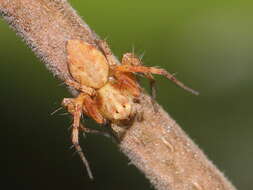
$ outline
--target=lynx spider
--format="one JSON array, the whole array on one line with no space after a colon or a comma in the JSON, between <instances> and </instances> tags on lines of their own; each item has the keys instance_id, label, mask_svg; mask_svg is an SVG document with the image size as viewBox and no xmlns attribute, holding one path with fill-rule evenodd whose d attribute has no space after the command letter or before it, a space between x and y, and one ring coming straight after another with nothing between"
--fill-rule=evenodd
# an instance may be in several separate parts
<instances>
[{"instance_id":1,"label":"lynx spider","mask_svg":"<svg viewBox=\"0 0 253 190\"><path fill-rule=\"evenodd\" d=\"M64 98L62 103L73 116L72 135L72 141L73 145L79 154L87 169L90 178L93 178L87 161L83 153L78 141L79 130L83 129L80 120L82 113L90 117L100 124L104 124L108 120L114 123L118 123L122 121L128 120L135 115L136 111L133 106L134 100L140 96L140 87L133 73L138 73L142 74L150 80L150 84L154 85L154 79L152 74L162 75L184 89L194 94L198 94L199 93L189 88L179 81L170 73L163 69L152 67L147 67L142 65L140 59L132 53L127 53L123 55L121 65L116 64L113 56L106 42L101 40L96 41L98 48L81 40L72 39L67 41L66 49L67 49L68 68L72 78L65 81L66 84L72 87L80 92L76 98ZM153 89L151 94L155 94Z\"/></svg>"}]
</instances>

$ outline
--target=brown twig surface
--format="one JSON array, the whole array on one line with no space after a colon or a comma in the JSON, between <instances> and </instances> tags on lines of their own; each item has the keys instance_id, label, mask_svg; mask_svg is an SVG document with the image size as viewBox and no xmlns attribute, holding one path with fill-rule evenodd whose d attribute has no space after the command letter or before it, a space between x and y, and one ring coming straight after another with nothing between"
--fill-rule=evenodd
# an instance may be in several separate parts
<instances>
[{"instance_id":1,"label":"brown twig surface","mask_svg":"<svg viewBox=\"0 0 253 190\"><path fill-rule=\"evenodd\" d=\"M227 179L223 175L207 158L203 153L189 138L181 129L175 121L159 106L157 112L154 112L150 97L143 94L141 100L139 107L144 113L142 121L134 121L132 125L128 129L113 125L112 128L121 140L119 144L120 149L127 155L133 164L137 166L158 190L233 190L235 189ZM66 54L65 45L67 40L72 39L82 39L87 42L93 44L98 37L80 18L67 2L66 0L0 0L0 12L3 17L10 25L24 40L43 61L51 72L58 78L62 80L66 79L70 77L66 63Z\"/></svg>"}]
</instances>

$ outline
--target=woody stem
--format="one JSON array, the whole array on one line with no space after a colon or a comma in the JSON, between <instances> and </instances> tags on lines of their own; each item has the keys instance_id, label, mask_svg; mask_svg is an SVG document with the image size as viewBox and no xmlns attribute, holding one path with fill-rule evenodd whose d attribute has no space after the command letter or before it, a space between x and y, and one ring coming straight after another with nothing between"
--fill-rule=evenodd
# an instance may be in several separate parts
<instances>
[{"instance_id":1,"label":"woody stem","mask_svg":"<svg viewBox=\"0 0 253 190\"><path fill-rule=\"evenodd\" d=\"M153 112L151 100L149 96L143 94L141 97L141 108L144 113L144 120L141 122L135 121L129 129L124 129L116 125L112 126L115 133L122 137L119 145L120 149L131 161L136 167L140 169L155 187L157 190L166 190L164 189L177 190L193 189L200 190L216 189L223 190L233 190L235 189L219 170L211 163L203 153L182 130L178 124L159 106L156 113ZM64 81L70 78L66 63L66 55L65 48L66 40L71 39L82 39L88 43L95 45L98 37L89 27L77 14L72 7L68 4L66 0L0 0L0 14L29 46L35 53L46 65L51 72L60 79ZM72 90L72 95L77 93Z\"/></svg>"}]
</instances>

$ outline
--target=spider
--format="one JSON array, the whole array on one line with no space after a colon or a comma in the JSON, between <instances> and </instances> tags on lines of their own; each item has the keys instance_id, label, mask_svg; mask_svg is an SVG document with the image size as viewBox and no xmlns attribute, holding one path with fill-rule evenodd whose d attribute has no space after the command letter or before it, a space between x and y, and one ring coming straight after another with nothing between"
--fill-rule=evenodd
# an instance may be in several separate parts
<instances>
[{"instance_id":1,"label":"spider","mask_svg":"<svg viewBox=\"0 0 253 190\"><path fill-rule=\"evenodd\" d=\"M137 111L133 106L135 101L140 95L141 89L134 75L136 73L142 74L149 79L152 86L152 94L155 95L154 86L154 78L152 74L162 75L184 89L194 94L198 94L199 93L189 88L179 81L170 73L163 69L152 67L147 67L142 65L140 59L132 53L128 53L124 54L120 65L116 63L114 58L106 42L102 40L98 40L97 43L98 47L77 39L68 40L66 45L68 69L72 78L65 81L66 84L72 87L80 92L78 96L74 98L63 98L62 105L67 109L69 113L73 115L72 136L72 141L73 145L79 154L87 169L91 179L93 178L88 165L78 141L79 130L83 130L83 125L80 124L80 120L82 113L90 117L100 124L104 124L108 121L115 123L119 123L133 118Z\"/></svg>"}]
</instances>

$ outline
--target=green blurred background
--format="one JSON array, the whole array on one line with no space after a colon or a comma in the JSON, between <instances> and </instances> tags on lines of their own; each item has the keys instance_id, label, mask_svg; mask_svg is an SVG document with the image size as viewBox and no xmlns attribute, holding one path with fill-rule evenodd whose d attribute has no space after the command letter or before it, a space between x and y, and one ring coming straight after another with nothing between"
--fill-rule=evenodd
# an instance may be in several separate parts
<instances>
[{"instance_id":1,"label":"green blurred background","mask_svg":"<svg viewBox=\"0 0 253 190\"><path fill-rule=\"evenodd\" d=\"M70 0L72 5L92 28L102 37L107 38L115 54L119 57L126 52L132 51L133 45L136 53L140 55L145 52L144 61L146 65L153 65L165 68L172 73L176 72L179 79L200 92L200 96L196 97L176 87L170 82L161 77L157 76L159 92L157 100L172 116L204 151L208 156L235 185L239 189L253 189L253 183L252 166L253 152L252 126L253 122L252 112L253 52L253 1L213 0L196 0L190 1L186 0L172 1L159 0L153 1L142 0L136 1L131 0L127 1L110 0L102 1L90 1ZM88 178L78 156L72 156L73 150L70 150L70 117L57 114L51 117L50 113L59 107L62 98L70 96L66 89L47 71L45 67L7 25L1 19L0 24L0 55L1 59L0 74L1 98L1 122L2 144L4 154L1 158L2 167L6 168L5 174L10 187L29 190L34 189L118 189L122 190L135 189L152 189L151 185L135 167L129 164L128 159L118 151L117 147L110 140L100 136L88 135L85 139L81 137L81 144L85 151L95 176L95 181L91 182ZM95 126L94 122L88 120L86 125ZM143 85L147 87L147 83L144 79Z\"/></svg>"}]
</instances>

